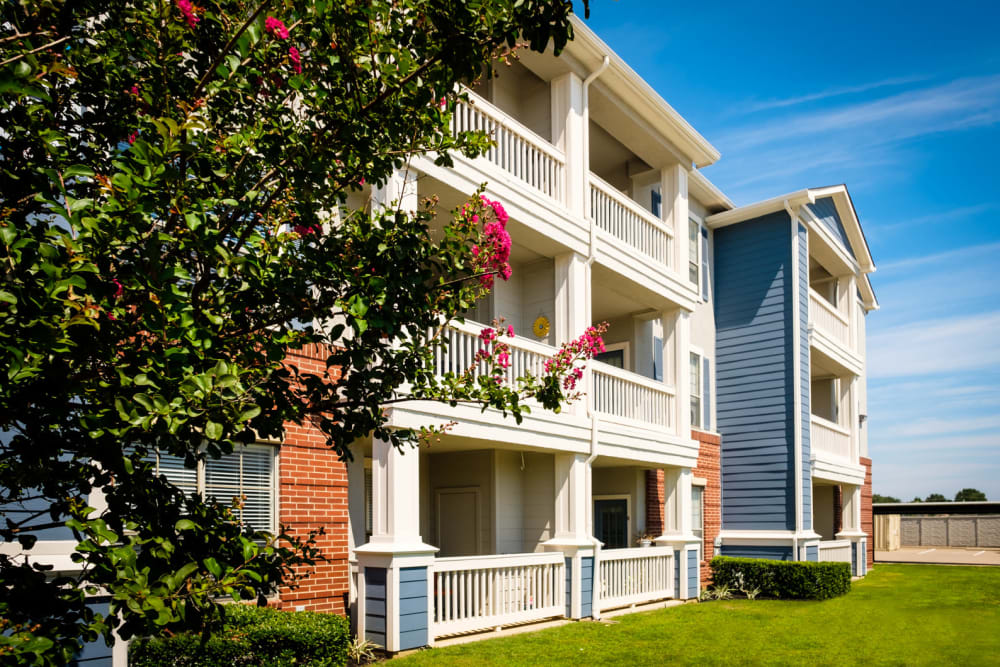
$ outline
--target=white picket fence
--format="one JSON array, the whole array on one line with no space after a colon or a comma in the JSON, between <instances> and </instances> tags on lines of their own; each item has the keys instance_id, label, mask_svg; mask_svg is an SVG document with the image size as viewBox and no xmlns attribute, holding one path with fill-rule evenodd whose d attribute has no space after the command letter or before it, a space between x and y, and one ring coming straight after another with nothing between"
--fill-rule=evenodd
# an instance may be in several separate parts
<instances>
[{"instance_id":1,"label":"white picket fence","mask_svg":"<svg viewBox=\"0 0 1000 667\"><path fill-rule=\"evenodd\" d=\"M851 541L847 540L836 540L832 541L821 541L819 545L818 554L818 560L821 562L852 562L851 547Z\"/></svg>"},{"instance_id":2,"label":"white picket fence","mask_svg":"<svg viewBox=\"0 0 1000 667\"><path fill-rule=\"evenodd\" d=\"M674 391L661 382L599 362L592 362L595 410L615 421L644 426L652 425L669 429L674 422L673 417Z\"/></svg>"},{"instance_id":3,"label":"white picket fence","mask_svg":"<svg viewBox=\"0 0 1000 667\"><path fill-rule=\"evenodd\" d=\"M810 319L814 327L845 347L853 351L854 347L852 344L849 321L846 315L842 313L826 299L810 287L809 304Z\"/></svg>"},{"instance_id":4,"label":"white picket fence","mask_svg":"<svg viewBox=\"0 0 1000 667\"><path fill-rule=\"evenodd\" d=\"M841 458L851 459L851 438L848 429L815 415L810 415L810 446L816 450Z\"/></svg>"},{"instance_id":5,"label":"white picket fence","mask_svg":"<svg viewBox=\"0 0 1000 667\"><path fill-rule=\"evenodd\" d=\"M564 556L560 553L532 553L524 554L446 558L438 558L432 567L433 585L432 636L437 637L545 619L565 615L566 593L566 574Z\"/></svg>"},{"instance_id":6,"label":"white picket fence","mask_svg":"<svg viewBox=\"0 0 1000 667\"><path fill-rule=\"evenodd\" d=\"M632 248L664 265L669 265L672 232L666 224L634 201L592 173L588 176L590 180L590 213L592 221L600 229L610 234Z\"/></svg>"},{"instance_id":7,"label":"white picket fence","mask_svg":"<svg viewBox=\"0 0 1000 667\"><path fill-rule=\"evenodd\" d=\"M471 104L460 100L456 105L452 119L452 131L456 133L463 131L485 131L495 143L482 157L519 179L559 202L563 201L565 162L564 154L537 134L482 98L470 92L469 96Z\"/></svg>"},{"instance_id":8,"label":"white picket fence","mask_svg":"<svg viewBox=\"0 0 1000 667\"><path fill-rule=\"evenodd\" d=\"M607 550L601 551L599 558L599 580L600 584L598 602L600 609L605 610L667 598L674 596L674 556L672 547L649 547Z\"/></svg>"}]
</instances>

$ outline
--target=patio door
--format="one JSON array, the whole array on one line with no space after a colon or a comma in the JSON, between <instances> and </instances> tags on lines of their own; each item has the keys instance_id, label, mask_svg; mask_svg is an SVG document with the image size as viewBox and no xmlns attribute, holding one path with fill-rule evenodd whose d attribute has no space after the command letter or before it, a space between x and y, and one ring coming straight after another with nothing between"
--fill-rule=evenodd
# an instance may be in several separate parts
<instances>
[{"instance_id":1,"label":"patio door","mask_svg":"<svg viewBox=\"0 0 1000 667\"><path fill-rule=\"evenodd\" d=\"M480 554L479 543L479 520L480 504L478 487L440 489L436 490L436 501L437 545L440 550L438 555L442 557L471 556Z\"/></svg>"},{"instance_id":2,"label":"patio door","mask_svg":"<svg viewBox=\"0 0 1000 667\"><path fill-rule=\"evenodd\" d=\"M627 548L629 544L629 534L628 497L618 498L594 498L594 536L603 543L605 549Z\"/></svg>"}]
</instances>

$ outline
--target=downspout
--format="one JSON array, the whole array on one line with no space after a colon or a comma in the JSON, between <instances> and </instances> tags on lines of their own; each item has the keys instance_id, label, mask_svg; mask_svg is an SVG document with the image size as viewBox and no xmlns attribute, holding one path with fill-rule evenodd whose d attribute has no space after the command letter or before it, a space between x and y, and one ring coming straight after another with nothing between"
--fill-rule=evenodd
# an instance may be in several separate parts
<instances>
[{"instance_id":1,"label":"downspout","mask_svg":"<svg viewBox=\"0 0 1000 667\"><path fill-rule=\"evenodd\" d=\"M586 461L586 468L590 477L590 486L593 487L591 465L597 456L597 446L599 431L599 425L594 406L594 388L593 371L589 375L590 389L588 393L586 411L591 423L590 446L590 453ZM582 86L584 132L589 132L589 85L607 69L610 63L610 57L605 55L599 68L586 77ZM593 571L594 582L592 586L592 618L599 619L600 614L596 599L599 594L599 557L602 544L592 533L589 537L594 550ZM591 201L589 194L589 179L585 186L585 215L590 227L589 247L587 260L588 274L596 255L596 226L593 222L590 209ZM589 175L589 136L585 144L584 164ZM588 285L588 294L592 289L592 285Z\"/></svg>"},{"instance_id":2,"label":"downspout","mask_svg":"<svg viewBox=\"0 0 1000 667\"><path fill-rule=\"evenodd\" d=\"M589 87L608 67L610 63L610 57L605 54L601 65L584 80L582 86L584 131L589 134ZM596 227L592 220L591 211L591 199L589 195L589 176L588 181L585 185L585 216L590 226L589 252L587 262L588 268L594 263L596 248ZM584 164L589 175L589 135L585 145ZM592 445L592 458L594 449Z\"/></svg>"},{"instance_id":3,"label":"downspout","mask_svg":"<svg viewBox=\"0 0 1000 667\"><path fill-rule=\"evenodd\" d=\"M801 439L802 420L801 413L801 384L802 380L800 362L793 363L795 384L793 391L793 421L795 432L793 443L795 474L795 529L792 539L793 552L792 557L793 562L799 560L798 541L803 529L802 522L802 495L803 491ZM792 232L795 234L795 251L793 257L795 265L795 271L792 281L793 293L795 301L793 312L798 313L798 267L799 259L797 215L787 199L782 203L790 218ZM798 356L802 333L799 329L799 324L796 320L792 325L797 335L793 336L793 349L792 354Z\"/></svg>"}]
</instances>

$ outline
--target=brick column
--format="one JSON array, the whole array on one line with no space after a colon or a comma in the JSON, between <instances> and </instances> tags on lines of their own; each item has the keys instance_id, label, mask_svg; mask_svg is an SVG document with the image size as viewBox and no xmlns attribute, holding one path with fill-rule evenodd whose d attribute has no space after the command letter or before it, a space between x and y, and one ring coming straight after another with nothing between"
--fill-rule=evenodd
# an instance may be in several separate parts
<instances>
[{"instance_id":1,"label":"brick column","mask_svg":"<svg viewBox=\"0 0 1000 667\"><path fill-rule=\"evenodd\" d=\"M704 540L703 559L700 565L702 586L711 585L711 572L709 563L714 555L714 542L721 529L721 436L692 430L691 434L693 439L699 442L699 454L697 466L694 470L694 476L705 479L707 483L704 488L703 501L704 527Z\"/></svg>"},{"instance_id":2,"label":"brick column","mask_svg":"<svg viewBox=\"0 0 1000 667\"><path fill-rule=\"evenodd\" d=\"M866 470L864 483L861 492L861 528L868 536L867 542L866 557L868 568L872 567L874 563L874 551L875 547L874 534L872 496L872 460L869 458L860 457L859 460Z\"/></svg>"},{"instance_id":3,"label":"brick column","mask_svg":"<svg viewBox=\"0 0 1000 667\"><path fill-rule=\"evenodd\" d=\"M279 523L288 527L290 533L303 536L322 527L325 533L317 538L317 544L326 560L317 562L315 566L299 570L305 577L295 589L284 587L279 591L280 607L346 614L349 590L348 549L348 487L346 466L326 443L324 436L317 426L307 423L302 425L285 424L286 435L279 451ZM321 374L326 371L327 350L316 345L311 345L289 353L287 363L307 373Z\"/></svg>"}]
</instances>

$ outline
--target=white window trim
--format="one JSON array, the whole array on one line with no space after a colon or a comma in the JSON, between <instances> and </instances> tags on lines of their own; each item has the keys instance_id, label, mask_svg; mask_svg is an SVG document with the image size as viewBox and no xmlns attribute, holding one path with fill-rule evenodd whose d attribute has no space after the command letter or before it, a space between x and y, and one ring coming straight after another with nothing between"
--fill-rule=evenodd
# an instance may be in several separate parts
<instances>
[{"instance_id":1,"label":"white window trim","mask_svg":"<svg viewBox=\"0 0 1000 667\"><path fill-rule=\"evenodd\" d=\"M606 494L602 495L592 495L591 520L593 525L593 518L596 508L596 502L600 500L626 500L627 545L632 545L634 537L632 523L632 499L630 494ZM591 533L593 533L594 526L591 524Z\"/></svg>"},{"instance_id":2,"label":"white window trim","mask_svg":"<svg viewBox=\"0 0 1000 667\"><path fill-rule=\"evenodd\" d=\"M698 358L698 371L699 385L696 392L693 386L689 387L690 395L688 399L699 398L699 409L697 413L697 425L692 421L691 427L700 430L704 430L704 420L703 416L704 404L704 390L705 380L703 366L705 356L700 348L693 345L689 347L689 355L687 372L690 373L690 355L696 355Z\"/></svg>"},{"instance_id":3,"label":"white window trim","mask_svg":"<svg viewBox=\"0 0 1000 667\"><path fill-rule=\"evenodd\" d=\"M630 356L630 343L626 341L624 342L605 344L605 351L608 352L623 350L623 370L631 371Z\"/></svg>"},{"instance_id":4,"label":"white window trim","mask_svg":"<svg viewBox=\"0 0 1000 667\"><path fill-rule=\"evenodd\" d=\"M693 285L697 288L699 302L701 302L702 282L702 264L701 239L702 229L704 226L703 221L695 214L689 212L689 223L687 231L689 237L688 278L688 283ZM691 243L690 236L690 223L694 222L698 226L697 236L694 242L694 254L697 267L697 281L690 281L690 272L691 254L690 247Z\"/></svg>"},{"instance_id":5,"label":"white window trim","mask_svg":"<svg viewBox=\"0 0 1000 667\"><path fill-rule=\"evenodd\" d=\"M701 518L700 534L701 539L698 548L699 562L705 561L705 497L707 481L701 478L693 478L692 489L700 488L701 498L700 502L701 506L700 516Z\"/></svg>"}]
</instances>

